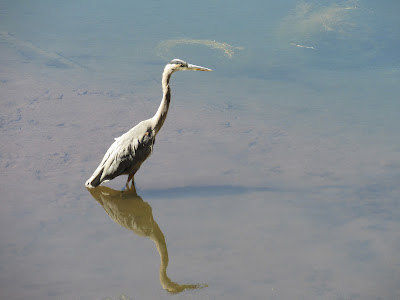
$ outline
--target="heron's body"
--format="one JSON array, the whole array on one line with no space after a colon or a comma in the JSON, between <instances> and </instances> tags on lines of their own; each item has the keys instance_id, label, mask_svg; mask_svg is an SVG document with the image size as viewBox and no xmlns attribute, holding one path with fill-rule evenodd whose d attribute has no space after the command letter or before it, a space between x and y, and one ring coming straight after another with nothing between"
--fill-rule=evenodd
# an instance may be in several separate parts
<instances>
[{"instance_id":1,"label":"heron's body","mask_svg":"<svg viewBox=\"0 0 400 300\"><path fill-rule=\"evenodd\" d=\"M128 175L127 185L139 169L141 165L152 153L156 135L161 128L167 115L170 101L170 93L169 80L173 72L180 70L191 70L212 71L209 69L198 66L189 64L181 60L175 59L165 66L162 78L163 97L160 105L155 115L151 118L143 121L121 136L115 139L114 143L110 147L104 156L100 164L91 177L87 181L85 185L88 187L95 187L104 182L111 180L120 175Z\"/></svg>"}]
</instances>

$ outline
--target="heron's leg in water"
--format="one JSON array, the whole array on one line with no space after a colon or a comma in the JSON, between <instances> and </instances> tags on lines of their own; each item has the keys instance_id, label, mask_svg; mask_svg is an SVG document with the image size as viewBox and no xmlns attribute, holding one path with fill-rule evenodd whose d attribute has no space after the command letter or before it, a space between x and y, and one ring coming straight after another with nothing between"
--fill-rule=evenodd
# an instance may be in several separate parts
<instances>
[{"instance_id":1,"label":"heron's leg in water","mask_svg":"<svg viewBox=\"0 0 400 300\"><path fill-rule=\"evenodd\" d=\"M127 184L126 187L127 192L128 191L130 191L136 193L136 190L134 180L132 180L130 187L128 182Z\"/></svg>"},{"instance_id":2,"label":"heron's leg in water","mask_svg":"<svg viewBox=\"0 0 400 300\"><path fill-rule=\"evenodd\" d=\"M132 179L132 186L134 186L134 179L133 181L134 174L129 174L126 184L126 186L129 190L129 183Z\"/></svg>"}]
</instances>

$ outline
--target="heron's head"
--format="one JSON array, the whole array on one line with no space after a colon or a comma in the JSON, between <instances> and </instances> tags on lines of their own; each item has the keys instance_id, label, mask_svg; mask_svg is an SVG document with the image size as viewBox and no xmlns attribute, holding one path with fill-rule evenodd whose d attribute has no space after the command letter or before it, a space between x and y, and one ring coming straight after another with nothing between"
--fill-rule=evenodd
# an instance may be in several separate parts
<instances>
[{"instance_id":1,"label":"heron's head","mask_svg":"<svg viewBox=\"0 0 400 300\"><path fill-rule=\"evenodd\" d=\"M172 72L183 70L204 71L212 71L212 70L207 68L191 64L179 59L174 59L165 67L171 69Z\"/></svg>"}]
</instances>

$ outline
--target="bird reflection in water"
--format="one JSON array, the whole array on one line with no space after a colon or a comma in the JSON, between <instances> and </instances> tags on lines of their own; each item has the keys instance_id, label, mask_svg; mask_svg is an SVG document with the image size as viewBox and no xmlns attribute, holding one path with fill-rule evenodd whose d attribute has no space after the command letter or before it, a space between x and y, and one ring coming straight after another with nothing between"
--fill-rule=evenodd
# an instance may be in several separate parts
<instances>
[{"instance_id":1,"label":"bird reflection in water","mask_svg":"<svg viewBox=\"0 0 400 300\"><path fill-rule=\"evenodd\" d=\"M137 195L134 184L124 191L118 191L104 186L100 186L95 188L87 188L91 194L102 206L111 219L116 223L132 231L137 235L150 238L155 244L159 253L161 262L159 273L161 286L170 293L179 293L185 290L203 288L208 286L205 284L182 285L172 281L168 276L166 270L169 262L167 246L164 235L153 217L151 206L147 202L143 201L141 197Z\"/></svg>"}]
</instances>

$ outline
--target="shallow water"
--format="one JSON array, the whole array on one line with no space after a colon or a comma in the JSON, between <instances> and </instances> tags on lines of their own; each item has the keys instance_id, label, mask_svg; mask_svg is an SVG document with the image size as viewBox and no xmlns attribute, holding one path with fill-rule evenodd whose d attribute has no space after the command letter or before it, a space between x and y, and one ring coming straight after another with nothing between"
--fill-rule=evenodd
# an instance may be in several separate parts
<instances>
[{"instance_id":1,"label":"shallow water","mask_svg":"<svg viewBox=\"0 0 400 300\"><path fill-rule=\"evenodd\" d=\"M399 60L397 2L386 1L378 6L370 1L324 2L288 2L277 4L231 2L228 8L223 2L208 1L197 4L170 3L167 7L154 2L145 4L123 1L117 6L105 2L22 2L0 1L0 192L0 288L3 299L396 299L400 296L399 283L400 218L399 209L400 149ZM126 178L119 178L98 189L87 191L84 184L113 140L140 121L153 115L161 98L160 76L167 57L177 57L215 70L211 72L178 72L171 79L172 99L168 119L157 137L154 153L135 176L137 192L123 189ZM234 50L231 58L222 48Z\"/></svg>"}]
</instances>

